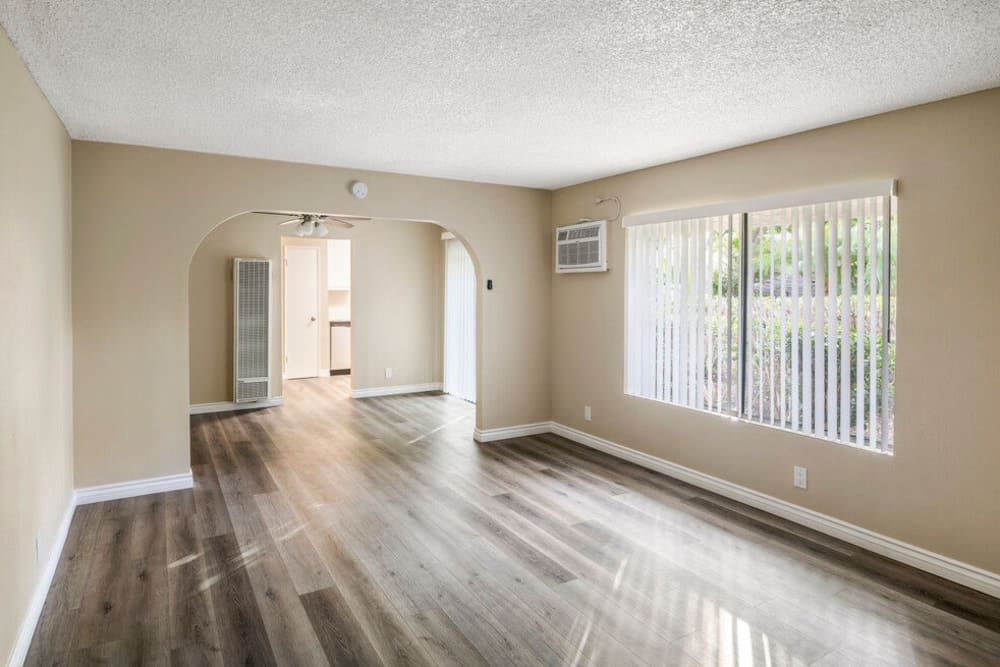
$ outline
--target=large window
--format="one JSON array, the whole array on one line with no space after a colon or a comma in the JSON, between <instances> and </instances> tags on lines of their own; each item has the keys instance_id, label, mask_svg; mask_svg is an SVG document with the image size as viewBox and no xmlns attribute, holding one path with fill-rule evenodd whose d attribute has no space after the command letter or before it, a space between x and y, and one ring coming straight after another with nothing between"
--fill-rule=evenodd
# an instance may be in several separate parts
<instances>
[{"instance_id":1,"label":"large window","mask_svg":"<svg viewBox=\"0 0 1000 667\"><path fill-rule=\"evenodd\" d=\"M626 393L727 415L884 452L892 452L894 389L896 236L890 182L878 182L700 208L627 217L627 334Z\"/></svg>"}]
</instances>

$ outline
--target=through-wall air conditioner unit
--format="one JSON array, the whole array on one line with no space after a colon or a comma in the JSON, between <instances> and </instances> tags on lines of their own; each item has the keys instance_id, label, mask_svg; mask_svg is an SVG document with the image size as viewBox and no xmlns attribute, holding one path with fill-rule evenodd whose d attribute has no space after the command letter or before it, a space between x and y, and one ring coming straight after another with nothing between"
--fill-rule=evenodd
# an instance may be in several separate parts
<instances>
[{"instance_id":1,"label":"through-wall air conditioner unit","mask_svg":"<svg viewBox=\"0 0 1000 667\"><path fill-rule=\"evenodd\" d=\"M606 220L593 220L556 228L556 273L595 272L607 271L606 242Z\"/></svg>"},{"instance_id":2,"label":"through-wall air conditioner unit","mask_svg":"<svg viewBox=\"0 0 1000 667\"><path fill-rule=\"evenodd\" d=\"M234 264L234 400L237 404L268 400L270 394L270 342L271 320L271 260L251 258L235 258Z\"/></svg>"}]
</instances>

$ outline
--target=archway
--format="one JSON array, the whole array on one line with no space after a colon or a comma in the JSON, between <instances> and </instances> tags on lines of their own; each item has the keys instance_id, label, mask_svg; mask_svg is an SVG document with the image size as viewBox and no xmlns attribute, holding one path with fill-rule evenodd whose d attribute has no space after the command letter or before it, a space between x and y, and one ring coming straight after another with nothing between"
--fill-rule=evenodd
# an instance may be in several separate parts
<instances>
[{"instance_id":1,"label":"archway","mask_svg":"<svg viewBox=\"0 0 1000 667\"><path fill-rule=\"evenodd\" d=\"M382 391L408 387L440 387L443 379L443 290L444 248L441 243L443 226L431 221L399 218L356 221L353 230L331 226L328 237L296 239L292 228L278 226L279 220L245 211L224 219L205 235L192 257L189 273L189 377L192 412L213 412L245 407L270 407L281 403L285 381L282 362L291 352L283 346L282 249L303 245L316 249L325 276L327 240L351 239L355 254L352 299L357 305L351 328L355 335L350 382L356 396L377 395ZM233 309L232 262L235 257L265 258L272 261L270 366L271 396L261 402L233 405ZM330 331L317 324L316 334L326 355L315 377L329 369ZM478 285L480 271L475 251L454 232L448 232L449 243L460 243L470 257ZM477 385L479 379L482 317L476 298L475 328ZM382 367L395 367L395 378L382 380ZM327 300L321 297L320 306L324 319Z\"/></svg>"},{"instance_id":2,"label":"archway","mask_svg":"<svg viewBox=\"0 0 1000 667\"><path fill-rule=\"evenodd\" d=\"M432 221L461 238L471 250L480 276L478 430L487 432L549 420L548 344L550 256L550 194L537 190L140 147L80 142L74 145L74 391L76 484L81 487L190 473L189 406L188 284L191 259L206 236L223 221L249 210L300 210L349 213L372 218ZM360 177L370 185L367 199L353 198L348 185ZM494 289L486 292L485 281L493 279Z\"/></svg>"}]
</instances>

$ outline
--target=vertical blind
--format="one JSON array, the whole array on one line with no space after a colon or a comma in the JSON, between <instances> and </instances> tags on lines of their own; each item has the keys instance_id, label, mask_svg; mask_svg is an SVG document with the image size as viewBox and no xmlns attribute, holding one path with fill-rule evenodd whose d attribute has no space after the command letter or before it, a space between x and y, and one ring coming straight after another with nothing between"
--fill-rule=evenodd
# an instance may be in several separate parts
<instances>
[{"instance_id":1,"label":"vertical blind","mask_svg":"<svg viewBox=\"0 0 1000 667\"><path fill-rule=\"evenodd\" d=\"M470 402L476 402L476 281L475 270L470 256L461 241L453 238L445 241L444 365L444 391Z\"/></svg>"},{"instance_id":2,"label":"vertical blind","mask_svg":"<svg viewBox=\"0 0 1000 667\"><path fill-rule=\"evenodd\" d=\"M716 412L735 412L738 408L738 332L740 261L735 242L739 216L725 215L632 228L628 230L628 332L627 391L632 394Z\"/></svg>"},{"instance_id":3,"label":"vertical blind","mask_svg":"<svg viewBox=\"0 0 1000 667\"><path fill-rule=\"evenodd\" d=\"M892 451L895 349L895 223L891 215L891 196L883 195L644 224L627 227L627 336L626 391L630 394L705 410L736 415L751 421L881 451Z\"/></svg>"}]
</instances>

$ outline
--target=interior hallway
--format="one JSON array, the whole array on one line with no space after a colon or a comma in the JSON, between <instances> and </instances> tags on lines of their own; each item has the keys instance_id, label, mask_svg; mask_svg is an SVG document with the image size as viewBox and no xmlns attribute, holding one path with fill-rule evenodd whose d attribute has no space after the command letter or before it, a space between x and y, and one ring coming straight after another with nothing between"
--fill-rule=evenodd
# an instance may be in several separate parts
<instances>
[{"instance_id":1,"label":"interior hallway","mask_svg":"<svg viewBox=\"0 0 1000 667\"><path fill-rule=\"evenodd\" d=\"M283 408L196 416L190 421L195 489L79 507L27 661L29 665L105 661L115 664L558 664L985 665L1000 652L1000 602L554 436L539 436L483 445L473 443L474 406L449 396L428 394L351 400L348 376L287 382Z\"/></svg>"}]
</instances>

